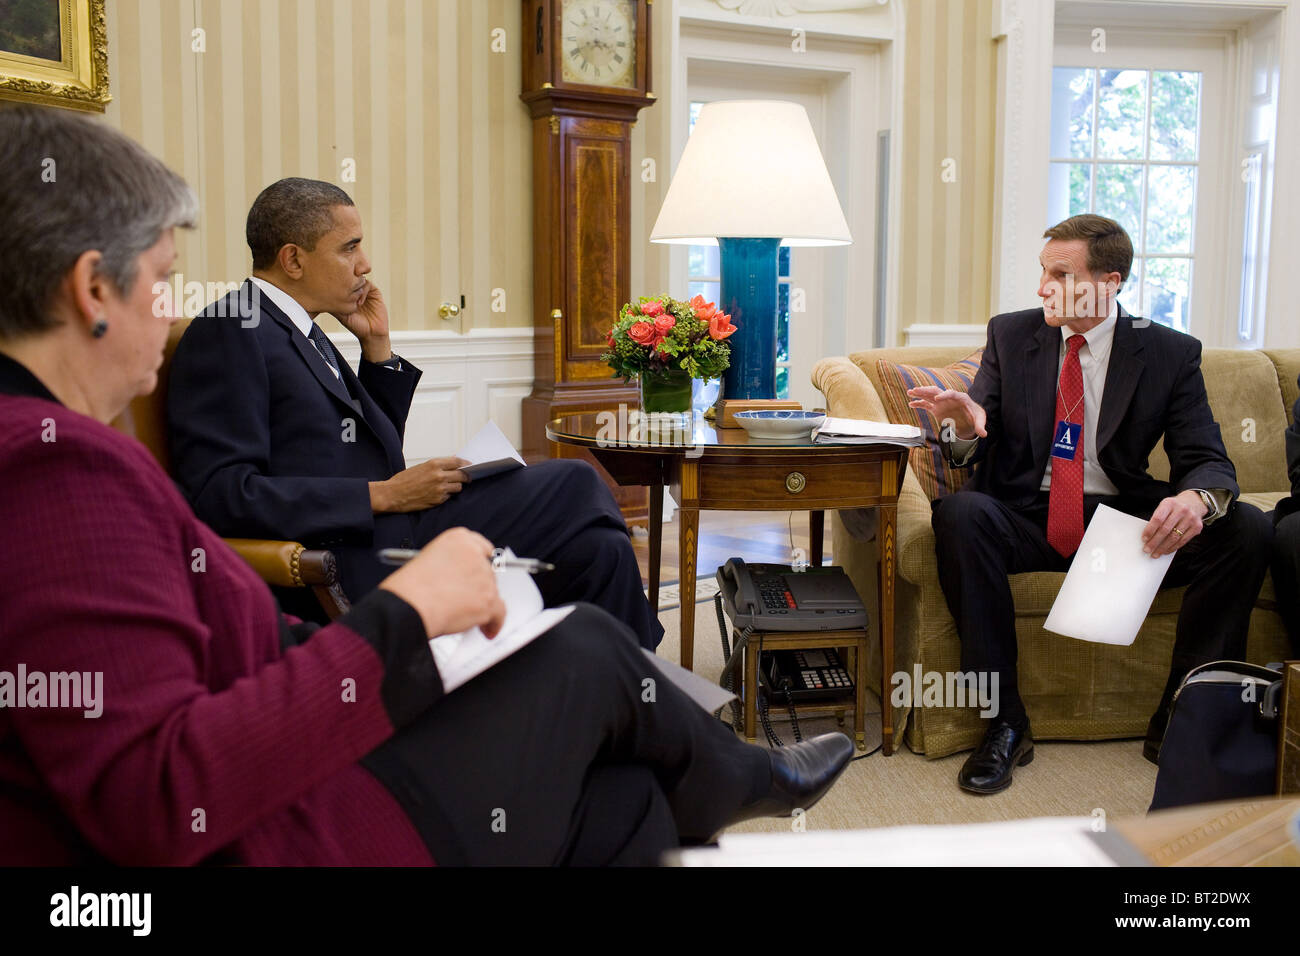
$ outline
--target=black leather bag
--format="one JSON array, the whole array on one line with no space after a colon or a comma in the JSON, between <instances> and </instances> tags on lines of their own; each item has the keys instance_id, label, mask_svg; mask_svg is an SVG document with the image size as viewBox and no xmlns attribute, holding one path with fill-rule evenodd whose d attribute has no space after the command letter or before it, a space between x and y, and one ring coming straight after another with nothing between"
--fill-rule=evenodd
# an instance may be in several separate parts
<instances>
[{"instance_id":1,"label":"black leather bag","mask_svg":"<svg viewBox=\"0 0 1300 956\"><path fill-rule=\"evenodd\" d=\"M1282 685L1281 665L1264 666L1234 661L1220 661L1203 664L1189 672L1176 693L1160 752L1152 811L1179 806L1270 795L1275 792L1277 752L1277 714Z\"/></svg>"}]
</instances>

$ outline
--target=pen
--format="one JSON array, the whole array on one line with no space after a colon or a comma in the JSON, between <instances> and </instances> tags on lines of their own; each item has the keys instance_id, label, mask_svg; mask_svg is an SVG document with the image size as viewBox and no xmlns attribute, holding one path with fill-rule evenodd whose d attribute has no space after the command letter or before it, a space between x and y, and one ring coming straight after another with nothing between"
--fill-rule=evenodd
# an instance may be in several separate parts
<instances>
[{"instance_id":1,"label":"pen","mask_svg":"<svg viewBox=\"0 0 1300 956\"><path fill-rule=\"evenodd\" d=\"M494 570L523 570L535 574L554 570L555 565L532 558L504 558L499 549L492 554L491 562ZM419 552L413 549L385 548L378 551L378 559L383 563L391 565L401 565L414 558Z\"/></svg>"}]
</instances>

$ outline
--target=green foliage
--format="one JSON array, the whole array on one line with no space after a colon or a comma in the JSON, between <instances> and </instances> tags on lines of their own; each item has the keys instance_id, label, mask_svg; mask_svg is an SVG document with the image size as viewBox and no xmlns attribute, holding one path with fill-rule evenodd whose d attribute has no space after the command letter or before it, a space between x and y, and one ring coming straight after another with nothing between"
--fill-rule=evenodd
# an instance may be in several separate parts
<instances>
[{"instance_id":1,"label":"green foliage","mask_svg":"<svg viewBox=\"0 0 1300 956\"><path fill-rule=\"evenodd\" d=\"M710 332L710 322L698 317L694 304L662 296L641 296L636 302L624 305L610 333L611 346L601 357L614 371L614 375L627 379L644 374L654 375L673 369L683 370L693 378L710 379L719 377L729 364L730 346L724 339L715 339ZM651 343L638 342L630 332L637 326L643 339L647 333L646 325L654 326L655 318L674 320L671 329L657 331ZM663 308L662 315L646 315L642 308L656 302Z\"/></svg>"}]
</instances>

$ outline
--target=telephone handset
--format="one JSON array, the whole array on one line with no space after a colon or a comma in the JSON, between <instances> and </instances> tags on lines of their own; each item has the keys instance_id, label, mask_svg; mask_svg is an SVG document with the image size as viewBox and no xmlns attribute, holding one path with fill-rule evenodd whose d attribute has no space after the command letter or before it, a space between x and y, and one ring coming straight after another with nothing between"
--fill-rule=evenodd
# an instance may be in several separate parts
<instances>
[{"instance_id":1,"label":"telephone handset","mask_svg":"<svg viewBox=\"0 0 1300 956\"><path fill-rule=\"evenodd\" d=\"M730 558L717 572L717 580L724 603L735 628L781 631L836 630L866 627L868 622L866 610L843 569L838 567L814 567L795 573L788 565L766 564L748 564L739 558Z\"/></svg>"},{"instance_id":2,"label":"telephone handset","mask_svg":"<svg viewBox=\"0 0 1300 956\"><path fill-rule=\"evenodd\" d=\"M727 587L724 578L730 580L734 594L734 602L737 612L746 615L753 615L759 612L758 594L745 562L740 558L731 558L718 571L720 587L725 591Z\"/></svg>"}]
</instances>

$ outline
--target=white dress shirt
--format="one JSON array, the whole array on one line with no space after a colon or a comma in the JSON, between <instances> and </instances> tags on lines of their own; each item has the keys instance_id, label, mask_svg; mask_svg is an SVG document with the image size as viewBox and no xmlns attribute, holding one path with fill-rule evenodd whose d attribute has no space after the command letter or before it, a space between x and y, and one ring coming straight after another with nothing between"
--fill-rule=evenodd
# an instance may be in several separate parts
<instances>
[{"instance_id":1,"label":"white dress shirt","mask_svg":"<svg viewBox=\"0 0 1300 956\"><path fill-rule=\"evenodd\" d=\"M311 341L310 334L314 322L306 311L292 296L270 283L257 277L250 277L252 282L288 317L293 324L315 348L315 343ZM327 359L326 364L337 378L341 378L341 372Z\"/></svg>"}]
</instances>

